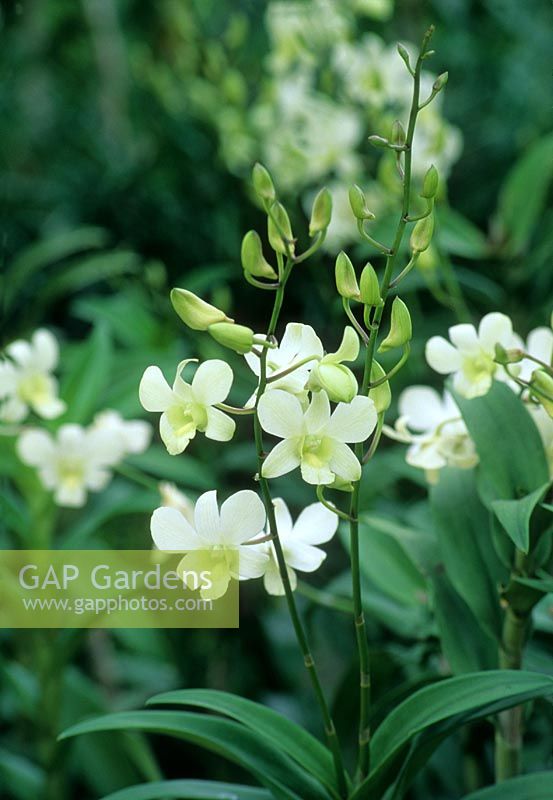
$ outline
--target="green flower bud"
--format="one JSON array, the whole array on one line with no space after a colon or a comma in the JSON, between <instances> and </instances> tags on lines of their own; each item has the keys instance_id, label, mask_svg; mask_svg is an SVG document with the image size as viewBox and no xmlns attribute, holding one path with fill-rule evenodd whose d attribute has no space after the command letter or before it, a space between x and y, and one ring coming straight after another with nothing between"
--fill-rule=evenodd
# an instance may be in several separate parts
<instances>
[{"instance_id":1,"label":"green flower bud","mask_svg":"<svg viewBox=\"0 0 553 800\"><path fill-rule=\"evenodd\" d=\"M420 196L427 199L433 199L437 192L439 181L439 175L434 165L431 165L427 171L424 178L422 191Z\"/></svg>"},{"instance_id":2,"label":"green flower bud","mask_svg":"<svg viewBox=\"0 0 553 800\"><path fill-rule=\"evenodd\" d=\"M350 403L357 394L358 390L358 384L354 374L349 368L342 364L336 363L329 363L319 362L311 371L309 382L309 388L314 391L323 389L328 395L329 399L333 402L339 402Z\"/></svg>"},{"instance_id":3,"label":"green flower bud","mask_svg":"<svg viewBox=\"0 0 553 800\"><path fill-rule=\"evenodd\" d=\"M438 254L432 243L427 250L420 254L417 260L416 265L417 270L428 275L435 271L439 263Z\"/></svg>"},{"instance_id":4,"label":"green flower bud","mask_svg":"<svg viewBox=\"0 0 553 800\"><path fill-rule=\"evenodd\" d=\"M370 389L369 396L373 401L378 414L385 412L390 407L392 396L389 381L385 381L378 386ZM379 363L373 360L371 370L370 381L375 382L381 379L386 375L385 371Z\"/></svg>"},{"instance_id":5,"label":"green flower bud","mask_svg":"<svg viewBox=\"0 0 553 800\"><path fill-rule=\"evenodd\" d=\"M245 326L226 322L221 322L209 326L208 331L215 340L220 344L240 354L244 354L251 351L254 343L254 331Z\"/></svg>"},{"instance_id":6,"label":"green flower bud","mask_svg":"<svg viewBox=\"0 0 553 800\"><path fill-rule=\"evenodd\" d=\"M289 252L294 255L294 245L291 224L287 213L282 203L276 202L271 209L272 217L268 216L268 236L270 244L275 251L285 255ZM283 240L282 236L278 229L279 227L283 235L288 241L288 246ZM273 220L273 216L278 224L278 228Z\"/></svg>"},{"instance_id":7,"label":"green flower bud","mask_svg":"<svg viewBox=\"0 0 553 800\"><path fill-rule=\"evenodd\" d=\"M223 311L206 302L188 290L177 288L171 289L170 299L174 309L183 322L189 327L194 330L207 330L210 325L221 322L233 322L230 318L226 316Z\"/></svg>"},{"instance_id":8,"label":"green flower bud","mask_svg":"<svg viewBox=\"0 0 553 800\"><path fill-rule=\"evenodd\" d=\"M358 300L360 299L360 292L354 268L351 261L345 252L341 251L336 259L335 268L335 276L337 291L343 298Z\"/></svg>"},{"instance_id":9,"label":"green flower bud","mask_svg":"<svg viewBox=\"0 0 553 800\"><path fill-rule=\"evenodd\" d=\"M432 213L430 215L418 221L415 225L411 234L410 241L410 247L413 252L416 253L424 252L429 246L431 242L434 229L434 217Z\"/></svg>"},{"instance_id":10,"label":"green flower bud","mask_svg":"<svg viewBox=\"0 0 553 800\"><path fill-rule=\"evenodd\" d=\"M387 139L378 135L372 135L367 138L370 144L377 148L381 149L389 147L390 143Z\"/></svg>"},{"instance_id":11,"label":"green flower bud","mask_svg":"<svg viewBox=\"0 0 553 800\"><path fill-rule=\"evenodd\" d=\"M325 187L318 192L313 203L309 228L309 236L312 237L317 233L327 229L331 221L332 209L332 197L328 189Z\"/></svg>"},{"instance_id":12,"label":"green flower bud","mask_svg":"<svg viewBox=\"0 0 553 800\"><path fill-rule=\"evenodd\" d=\"M404 128L402 124L399 120L395 120L392 126L391 142L395 145L402 146L406 143L406 133Z\"/></svg>"},{"instance_id":13,"label":"green flower bud","mask_svg":"<svg viewBox=\"0 0 553 800\"><path fill-rule=\"evenodd\" d=\"M254 189L256 193L261 199L269 201L274 201L276 197L276 191L270 174L266 168L258 162L254 166L252 172L252 180Z\"/></svg>"},{"instance_id":14,"label":"green flower bud","mask_svg":"<svg viewBox=\"0 0 553 800\"><path fill-rule=\"evenodd\" d=\"M276 273L263 256L261 239L255 230L250 230L243 238L241 250L241 260L244 271L255 277L271 278L274 279L278 277Z\"/></svg>"},{"instance_id":15,"label":"green flower bud","mask_svg":"<svg viewBox=\"0 0 553 800\"><path fill-rule=\"evenodd\" d=\"M379 347L378 352L385 352L392 349L401 347L412 339L412 326L409 311L404 302L397 296L392 303L390 331Z\"/></svg>"},{"instance_id":16,"label":"green flower bud","mask_svg":"<svg viewBox=\"0 0 553 800\"><path fill-rule=\"evenodd\" d=\"M412 67L411 67L409 54L406 48L399 42L397 45L397 51L400 56L406 65L410 73L412 73Z\"/></svg>"},{"instance_id":17,"label":"green flower bud","mask_svg":"<svg viewBox=\"0 0 553 800\"><path fill-rule=\"evenodd\" d=\"M440 91L444 88L448 81L448 72L446 71L438 76L434 82L432 88L434 93L438 93Z\"/></svg>"},{"instance_id":18,"label":"green flower bud","mask_svg":"<svg viewBox=\"0 0 553 800\"><path fill-rule=\"evenodd\" d=\"M371 220L375 219L375 215L367 208L365 195L362 189L357 185L355 184L349 188L349 200L352 211L355 217L360 220Z\"/></svg>"},{"instance_id":19,"label":"green flower bud","mask_svg":"<svg viewBox=\"0 0 553 800\"><path fill-rule=\"evenodd\" d=\"M548 415L553 418L553 378L545 369L537 369L532 374L530 390L535 389L538 391L532 393L534 397L542 406Z\"/></svg>"},{"instance_id":20,"label":"green flower bud","mask_svg":"<svg viewBox=\"0 0 553 800\"><path fill-rule=\"evenodd\" d=\"M498 364L505 365L522 362L525 353L520 349L506 349L500 344L496 342L495 349L495 360Z\"/></svg>"},{"instance_id":21,"label":"green flower bud","mask_svg":"<svg viewBox=\"0 0 553 800\"><path fill-rule=\"evenodd\" d=\"M360 283L360 297L362 304L370 306L380 306L381 301L379 281L376 273L370 262L367 262L361 274Z\"/></svg>"},{"instance_id":22,"label":"green flower bud","mask_svg":"<svg viewBox=\"0 0 553 800\"><path fill-rule=\"evenodd\" d=\"M333 490L347 492L352 493L354 488L352 483L336 475L334 481L330 484L326 485L325 489L326 488Z\"/></svg>"}]
</instances>

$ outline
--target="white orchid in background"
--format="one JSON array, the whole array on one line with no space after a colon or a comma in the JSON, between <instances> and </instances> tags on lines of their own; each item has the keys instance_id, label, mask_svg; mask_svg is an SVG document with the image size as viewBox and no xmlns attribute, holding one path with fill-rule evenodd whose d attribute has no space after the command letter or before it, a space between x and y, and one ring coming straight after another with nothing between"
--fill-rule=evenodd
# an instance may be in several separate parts
<instances>
[{"instance_id":1,"label":"white orchid in background","mask_svg":"<svg viewBox=\"0 0 553 800\"><path fill-rule=\"evenodd\" d=\"M492 312L482 318L478 330L471 324L458 324L449 329L449 341L440 336L433 336L426 344L426 359L431 368L441 374L453 374L453 388L468 399L485 395L491 387L494 377L504 380L505 373L494 360L496 343L502 345L506 350L518 347L521 340L513 333L511 320L504 313Z\"/></svg>"},{"instance_id":2,"label":"white orchid in background","mask_svg":"<svg viewBox=\"0 0 553 800\"><path fill-rule=\"evenodd\" d=\"M124 455L120 442L108 431L86 429L76 424L61 425L55 437L43 430L31 429L24 431L18 439L16 447L19 457L24 463L37 469L40 480L45 487L54 492L55 501L59 506L78 507L85 505L88 491L100 491L105 487L111 478L110 468L117 464Z\"/></svg>"},{"instance_id":3,"label":"white orchid in background","mask_svg":"<svg viewBox=\"0 0 553 800\"><path fill-rule=\"evenodd\" d=\"M235 422L226 414L214 407L226 399L230 391L233 379L233 373L229 365L220 360L209 360L199 365L191 384L186 383L180 375L192 358L179 363L172 389L168 384L158 366L149 366L145 371L140 383L139 396L142 406L149 412L161 412L159 427L161 437L169 453L175 455L183 452L199 430L207 437L217 441L229 441L235 432Z\"/></svg>"},{"instance_id":4,"label":"white orchid in background","mask_svg":"<svg viewBox=\"0 0 553 800\"><path fill-rule=\"evenodd\" d=\"M43 418L52 419L59 416L65 411L66 405L58 396L58 385L56 379L51 374L58 364L59 350L57 341L51 333L44 329L39 329L33 334L31 341L19 340L12 342L5 350L6 359L0 361L0 421L14 423L22 421L31 410Z\"/></svg>"},{"instance_id":5,"label":"white orchid in background","mask_svg":"<svg viewBox=\"0 0 553 800\"><path fill-rule=\"evenodd\" d=\"M463 468L470 468L478 464L478 456L459 409L450 394L446 390L442 398L433 388L422 386L413 386L401 393L398 404L400 416L396 422L394 430L384 425L384 432L391 438L410 445L407 451L406 460L410 465L424 470L430 483L436 482L439 469L448 466Z\"/></svg>"},{"instance_id":6,"label":"white orchid in background","mask_svg":"<svg viewBox=\"0 0 553 800\"><path fill-rule=\"evenodd\" d=\"M188 570L198 575L205 571L210 573L212 587L199 590L204 599L214 600L224 595L232 578L243 580L262 577L270 557L257 546L244 545L264 530L266 519L265 509L258 495L250 490L239 491L223 502L219 511L217 503L217 493L214 489L201 495L195 504L193 524L177 508L164 506L155 510L151 520L151 535L158 550L175 552L188 551L178 566L179 575Z\"/></svg>"},{"instance_id":7,"label":"white orchid in background","mask_svg":"<svg viewBox=\"0 0 553 800\"><path fill-rule=\"evenodd\" d=\"M277 389L284 390L298 396L303 401L307 399L305 388L311 371L314 366L324 355L323 345L312 327L301 323L288 323L279 346L268 351L266 364L268 378L283 371L292 370L284 376L268 383L266 387L266 391ZM244 358L250 368L259 379L260 373L260 362L258 356L251 352L245 354ZM255 392L246 405L252 405L255 401Z\"/></svg>"},{"instance_id":8,"label":"white orchid in background","mask_svg":"<svg viewBox=\"0 0 553 800\"><path fill-rule=\"evenodd\" d=\"M553 360L553 330L545 326L541 326L531 331L527 337L526 344L523 348L530 356L543 362L551 367ZM530 359L524 359L519 366L519 377L524 380L529 381L534 371L538 366L536 362Z\"/></svg>"},{"instance_id":9,"label":"white orchid in background","mask_svg":"<svg viewBox=\"0 0 553 800\"><path fill-rule=\"evenodd\" d=\"M312 572L319 568L326 557L326 553L316 545L328 542L334 535L338 526L338 516L319 503L315 503L308 506L300 513L295 523L284 500L280 498L273 500L278 533L287 567L290 583L293 590L297 587L297 578L295 570L302 572ZM273 542L265 542L258 546L269 555L264 574L264 585L267 592L272 595L284 595L284 587L280 574ZM265 532L270 535L270 529Z\"/></svg>"},{"instance_id":10,"label":"white orchid in background","mask_svg":"<svg viewBox=\"0 0 553 800\"><path fill-rule=\"evenodd\" d=\"M152 429L150 424L141 420L126 420L116 411L108 409L95 415L91 430L106 431L118 441L121 449L125 454L136 454L144 452L147 448L150 442L152 434Z\"/></svg>"},{"instance_id":11,"label":"white orchid in background","mask_svg":"<svg viewBox=\"0 0 553 800\"><path fill-rule=\"evenodd\" d=\"M364 442L376 427L377 415L373 401L367 397L358 396L349 404L339 403L331 416L330 403L324 390L313 394L309 408L304 412L298 398L279 389L265 394L261 397L258 408L259 420L264 430L284 440L273 448L263 463L262 475L267 478L275 478L291 471L300 466L303 479L308 483L318 485L329 485L337 478L347 481L357 481L361 474L361 464L347 443Z\"/></svg>"},{"instance_id":12,"label":"white orchid in background","mask_svg":"<svg viewBox=\"0 0 553 800\"><path fill-rule=\"evenodd\" d=\"M174 483L170 482L160 482L159 489L162 506L172 507L177 509L185 518L188 522L193 523L194 515L194 502L185 494L178 489Z\"/></svg>"},{"instance_id":13,"label":"white orchid in background","mask_svg":"<svg viewBox=\"0 0 553 800\"><path fill-rule=\"evenodd\" d=\"M550 475L553 479L553 419L542 406L534 403L528 403L527 407L538 429L544 448L549 468Z\"/></svg>"}]
</instances>

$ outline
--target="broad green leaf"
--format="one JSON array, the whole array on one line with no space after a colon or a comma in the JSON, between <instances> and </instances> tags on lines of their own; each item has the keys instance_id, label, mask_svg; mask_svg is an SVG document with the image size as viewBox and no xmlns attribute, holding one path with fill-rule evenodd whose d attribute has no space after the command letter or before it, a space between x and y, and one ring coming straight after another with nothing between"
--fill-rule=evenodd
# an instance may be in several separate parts
<instances>
[{"instance_id":1,"label":"broad green leaf","mask_svg":"<svg viewBox=\"0 0 553 800\"><path fill-rule=\"evenodd\" d=\"M544 771L509 779L498 784L484 788L465 796L462 800L551 800L553 792L553 771Z\"/></svg>"},{"instance_id":2,"label":"broad green leaf","mask_svg":"<svg viewBox=\"0 0 553 800\"><path fill-rule=\"evenodd\" d=\"M437 213L439 225L437 229L437 241L442 248L449 253L471 259L480 259L487 256L489 247L485 236L474 224L457 212L448 207L440 207Z\"/></svg>"},{"instance_id":3,"label":"broad green leaf","mask_svg":"<svg viewBox=\"0 0 553 800\"><path fill-rule=\"evenodd\" d=\"M471 721L523 703L534 698L553 694L553 677L523 671L495 670L462 675L445 680L417 691L392 711L377 729L372 740L371 750L373 769L369 776L352 795L352 800L369 800L385 790L396 777L401 765L405 759L405 752L411 743L410 759L417 757L417 749L421 749L428 758L433 751L432 738L438 743L453 731ZM423 765L425 759L417 759L417 769Z\"/></svg>"},{"instance_id":4,"label":"broad green leaf","mask_svg":"<svg viewBox=\"0 0 553 800\"><path fill-rule=\"evenodd\" d=\"M160 479L174 481L185 487L202 490L212 487L214 482L214 465L206 466L193 456L187 453L185 458L181 458L169 455L163 446L154 444L143 453L127 457L126 462L148 474Z\"/></svg>"},{"instance_id":5,"label":"broad green leaf","mask_svg":"<svg viewBox=\"0 0 553 800\"><path fill-rule=\"evenodd\" d=\"M34 800L41 795L43 788L44 775L42 770L34 763L22 756L0 748L0 784L14 800Z\"/></svg>"},{"instance_id":6,"label":"broad green leaf","mask_svg":"<svg viewBox=\"0 0 553 800\"><path fill-rule=\"evenodd\" d=\"M360 522L359 547L361 570L366 577L373 582L384 592L398 602L407 605L420 605L426 597L427 593L426 580L397 539L387 531L378 526L374 526L362 518ZM345 528L341 536L346 548L349 553L349 535Z\"/></svg>"},{"instance_id":7,"label":"broad green leaf","mask_svg":"<svg viewBox=\"0 0 553 800\"><path fill-rule=\"evenodd\" d=\"M179 690L165 693L152 697L148 704L195 706L217 712L233 718L247 727L262 734L272 741L277 749L287 754L299 763L332 791L334 790L335 780L332 758L329 750L310 734L298 725L275 711L251 700L222 691L201 690Z\"/></svg>"},{"instance_id":8,"label":"broad green leaf","mask_svg":"<svg viewBox=\"0 0 553 800\"><path fill-rule=\"evenodd\" d=\"M100 325L93 330L86 342L81 345L74 356L70 373L64 376L60 393L67 404L67 410L63 417L63 422L73 422L83 424L89 424L92 420L92 416L102 405L103 393L109 381L112 356L112 347L111 338L108 330L104 325Z\"/></svg>"},{"instance_id":9,"label":"broad green leaf","mask_svg":"<svg viewBox=\"0 0 553 800\"><path fill-rule=\"evenodd\" d=\"M6 306L10 305L16 297L18 292L30 281L35 273L56 262L85 251L105 246L108 240L108 233L101 228L93 227L82 227L71 231L62 233L43 240L24 249L8 267L9 280L5 281L5 298Z\"/></svg>"},{"instance_id":10,"label":"broad green leaf","mask_svg":"<svg viewBox=\"0 0 553 800\"><path fill-rule=\"evenodd\" d=\"M99 731L118 730L137 730L145 732L164 734L180 738L216 753L236 763L252 774L260 783L270 789L278 800L327 800L331 796L314 779L285 754L276 750L273 744L266 737L232 721L190 712L156 711L145 711L123 712L108 715L80 723L65 731L62 738Z\"/></svg>"},{"instance_id":11,"label":"broad green leaf","mask_svg":"<svg viewBox=\"0 0 553 800\"><path fill-rule=\"evenodd\" d=\"M528 578L518 577L514 578L515 582L539 591L545 594L553 593L553 576L550 575L542 571L538 572L539 578Z\"/></svg>"},{"instance_id":12,"label":"broad green leaf","mask_svg":"<svg viewBox=\"0 0 553 800\"><path fill-rule=\"evenodd\" d=\"M480 457L479 473L481 495L486 505L497 499L516 499L529 494L548 482L549 474L545 453L537 428L518 396L501 382L495 381L487 395L469 400L455 393L455 397Z\"/></svg>"},{"instance_id":13,"label":"broad green leaf","mask_svg":"<svg viewBox=\"0 0 553 800\"><path fill-rule=\"evenodd\" d=\"M491 503L492 510L517 548L525 553L528 553L530 544L530 519L534 510L545 494L550 484L549 480L547 483L520 499L496 500Z\"/></svg>"},{"instance_id":14,"label":"broad green leaf","mask_svg":"<svg viewBox=\"0 0 553 800\"><path fill-rule=\"evenodd\" d=\"M443 652L454 674L473 672L479 670L493 669L497 667L497 643L479 624L474 614L461 596L457 593L444 573L436 571L433 576L434 596L434 609Z\"/></svg>"},{"instance_id":15,"label":"broad green leaf","mask_svg":"<svg viewBox=\"0 0 553 800\"><path fill-rule=\"evenodd\" d=\"M135 252L122 250L93 254L80 260L60 274L52 276L40 296L41 305L46 306L54 300L59 297L79 291L103 281L125 274L139 271L140 259Z\"/></svg>"},{"instance_id":16,"label":"broad green leaf","mask_svg":"<svg viewBox=\"0 0 553 800\"><path fill-rule=\"evenodd\" d=\"M526 249L543 212L549 187L553 178L553 133L534 143L509 172L500 193L497 215L497 222L500 227L500 233L505 241L503 248L504 253L509 256L516 256Z\"/></svg>"},{"instance_id":17,"label":"broad green leaf","mask_svg":"<svg viewBox=\"0 0 553 800\"><path fill-rule=\"evenodd\" d=\"M496 585L507 579L507 572L497 557L491 537L489 514L478 496L473 470L446 469L441 471L439 482L430 489L430 502L435 526L446 573L452 585L471 610L478 623L491 637L499 637L501 628L502 617Z\"/></svg>"},{"instance_id":18,"label":"broad green leaf","mask_svg":"<svg viewBox=\"0 0 553 800\"><path fill-rule=\"evenodd\" d=\"M210 781L192 780L173 780L171 781L162 781L131 787L118 791L102 799L105 800L158 800L162 798L166 800L271 800L273 795L264 789L235 784Z\"/></svg>"}]
</instances>

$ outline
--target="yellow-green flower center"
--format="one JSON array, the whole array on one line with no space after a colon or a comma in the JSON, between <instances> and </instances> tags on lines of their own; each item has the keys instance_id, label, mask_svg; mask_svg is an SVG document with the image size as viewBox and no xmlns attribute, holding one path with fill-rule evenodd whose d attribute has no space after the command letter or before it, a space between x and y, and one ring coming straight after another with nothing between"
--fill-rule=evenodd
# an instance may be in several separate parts
<instances>
[{"instance_id":1,"label":"yellow-green flower center","mask_svg":"<svg viewBox=\"0 0 553 800\"><path fill-rule=\"evenodd\" d=\"M196 430L204 430L207 425L207 413L205 407L196 403L184 403L181 405L175 405L168 409L167 414L168 420L174 432L177 437L186 436L192 436Z\"/></svg>"},{"instance_id":2,"label":"yellow-green flower center","mask_svg":"<svg viewBox=\"0 0 553 800\"><path fill-rule=\"evenodd\" d=\"M314 435L309 435L304 438L301 448L301 456L303 461L314 468L320 468L329 462L332 450L332 443L330 439L326 437L322 437Z\"/></svg>"},{"instance_id":3,"label":"yellow-green flower center","mask_svg":"<svg viewBox=\"0 0 553 800\"><path fill-rule=\"evenodd\" d=\"M478 353L467 357L463 361L462 369L468 380L472 383L476 383L494 374L497 366L492 356L482 351Z\"/></svg>"},{"instance_id":4,"label":"yellow-green flower center","mask_svg":"<svg viewBox=\"0 0 553 800\"><path fill-rule=\"evenodd\" d=\"M28 404L35 402L40 402L46 400L50 393L50 389L48 377L44 374L40 373L32 373L23 377L19 382L17 388L18 395L22 401Z\"/></svg>"}]
</instances>

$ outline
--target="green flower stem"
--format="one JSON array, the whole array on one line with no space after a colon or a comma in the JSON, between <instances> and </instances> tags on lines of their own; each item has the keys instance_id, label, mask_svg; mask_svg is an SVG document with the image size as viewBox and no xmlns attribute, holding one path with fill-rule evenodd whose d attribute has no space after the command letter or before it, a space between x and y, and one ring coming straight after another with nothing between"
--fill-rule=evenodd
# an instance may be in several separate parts
<instances>
[{"instance_id":1,"label":"green flower stem","mask_svg":"<svg viewBox=\"0 0 553 800\"><path fill-rule=\"evenodd\" d=\"M215 407L224 412L238 416L247 415L251 415L255 413L254 407L249 408L245 407L237 407L233 406L223 403L217 403Z\"/></svg>"},{"instance_id":2,"label":"green flower stem","mask_svg":"<svg viewBox=\"0 0 553 800\"><path fill-rule=\"evenodd\" d=\"M520 774L524 727L524 706L520 705L499 713L496 724L495 747L495 773L497 783ZM518 609L510 603L506 609L499 652L499 665L501 669L521 669L524 646L527 639L530 620L530 611L527 607ZM512 575L512 578L526 573L528 556L517 549Z\"/></svg>"},{"instance_id":3,"label":"green flower stem","mask_svg":"<svg viewBox=\"0 0 553 800\"><path fill-rule=\"evenodd\" d=\"M364 225L365 220L358 220L358 228L359 232L363 238L380 252L386 255L390 255L390 249L369 235L366 231Z\"/></svg>"},{"instance_id":4,"label":"green flower stem","mask_svg":"<svg viewBox=\"0 0 553 800\"><path fill-rule=\"evenodd\" d=\"M326 499L324 495L324 487L321 485L317 486L316 495L318 499L324 507L335 514L340 518L346 521L353 521L349 514L346 513L337 508L337 507Z\"/></svg>"},{"instance_id":5,"label":"green flower stem","mask_svg":"<svg viewBox=\"0 0 553 800\"><path fill-rule=\"evenodd\" d=\"M410 345L408 341L404 346L404 350L400 360L396 363L392 369L381 378L373 382L369 382L369 389L377 388L379 386L388 381L401 369L408 359L410 352Z\"/></svg>"},{"instance_id":6,"label":"green flower stem","mask_svg":"<svg viewBox=\"0 0 553 800\"><path fill-rule=\"evenodd\" d=\"M316 234L315 240L311 246L304 252L298 256L295 256L293 259L294 264L298 264L306 260L319 249L325 240L327 231L326 229Z\"/></svg>"},{"instance_id":7,"label":"green flower stem","mask_svg":"<svg viewBox=\"0 0 553 800\"><path fill-rule=\"evenodd\" d=\"M352 577L352 589L354 608L354 619L359 661L360 687L359 752L356 778L362 780L370 771L370 715L371 693L370 659L362 599L360 562L359 557L359 510L360 480L354 484L350 507L350 550ZM392 247L388 252L380 293L383 303L375 308L370 328L369 340L366 353L361 395L368 394L371 370L376 348L376 343L383 312L389 291L398 254L403 238L409 215L412 157L412 146L417 116L419 109L420 83L423 62L433 30L432 26L425 35L413 74L413 94L406 137L402 209ZM358 443L354 449L359 460L363 461L365 443Z\"/></svg>"},{"instance_id":8,"label":"green flower stem","mask_svg":"<svg viewBox=\"0 0 553 800\"><path fill-rule=\"evenodd\" d=\"M309 356L295 363L289 367L279 372L272 373L266 380L267 384L279 380L295 371L297 369L315 360L317 361L320 360L320 356Z\"/></svg>"},{"instance_id":9,"label":"green flower stem","mask_svg":"<svg viewBox=\"0 0 553 800\"><path fill-rule=\"evenodd\" d=\"M297 641L321 711L328 744L333 756L338 789L341 796L345 798L349 792L337 733L322 687L313 656L310 649L305 630L299 615L289 577L288 570L278 532L274 506L268 482L262 475L262 469L264 457L263 435L257 411L258 405L267 385L267 373L266 369L267 351L264 349L260 357L260 377L255 409L254 431L258 462L259 483L268 519L270 533L272 537L287 604ZM274 336L283 302L285 287L293 266L293 260L289 259L283 271L281 283L276 295L272 314L266 337Z\"/></svg>"},{"instance_id":10,"label":"green flower stem","mask_svg":"<svg viewBox=\"0 0 553 800\"><path fill-rule=\"evenodd\" d=\"M367 346L369 341L368 337L366 333L355 317L351 309L349 300L345 296L342 300L343 307L346 314L352 325L366 346Z\"/></svg>"},{"instance_id":11,"label":"green flower stem","mask_svg":"<svg viewBox=\"0 0 553 800\"><path fill-rule=\"evenodd\" d=\"M396 278L392 280L390 284L390 288L395 288L411 271L415 266L419 257L420 253L415 251L407 265L399 274Z\"/></svg>"}]
</instances>

